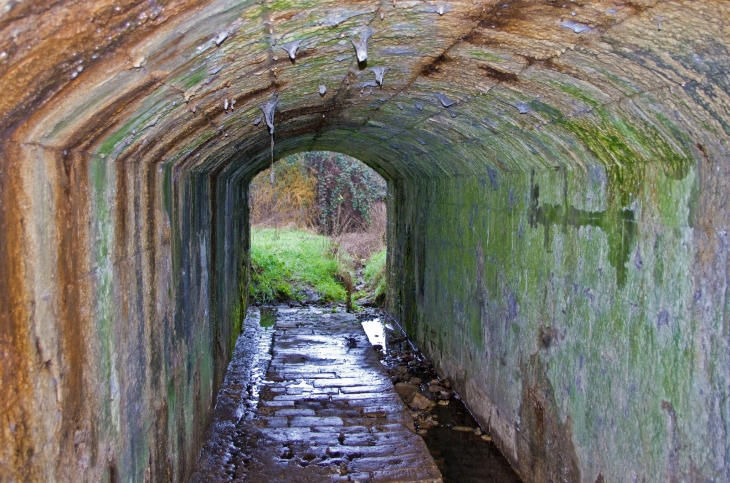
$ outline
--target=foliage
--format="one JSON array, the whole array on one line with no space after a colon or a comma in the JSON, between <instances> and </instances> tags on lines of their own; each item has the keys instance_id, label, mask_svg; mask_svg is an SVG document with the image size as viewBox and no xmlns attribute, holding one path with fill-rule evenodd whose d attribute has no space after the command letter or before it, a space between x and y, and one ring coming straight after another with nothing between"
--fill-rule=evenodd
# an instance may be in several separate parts
<instances>
[{"instance_id":1,"label":"foliage","mask_svg":"<svg viewBox=\"0 0 730 483\"><path fill-rule=\"evenodd\" d=\"M382 201L385 195L385 182L378 174L355 159L338 153L312 152L303 155L317 178L317 195L316 200L319 211L319 228L322 233L330 235L339 235L343 233L367 229L371 221L370 212L371 206L378 201Z\"/></svg>"},{"instance_id":2,"label":"foliage","mask_svg":"<svg viewBox=\"0 0 730 483\"><path fill-rule=\"evenodd\" d=\"M252 229L251 236L251 278L250 291L253 302L262 304L293 299L302 301L306 296L305 291L315 290L323 300L341 302L346 300L346 289L340 281L347 276L347 266L331 254L331 243L327 237L298 230Z\"/></svg>"},{"instance_id":3,"label":"foliage","mask_svg":"<svg viewBox=\"0 0 730 483\"><path fill-rule=\"evenodd\" d=\"M293 155L283 159L275 165L275 182L273 187L269 181L269 170L262 172L250 184L251 221L254 226L274 226L291 225L302 228L316 228L320 233L337 236L347 232L367 230L371 223L373 206L385 198L385 181L374 171L356 159L341 154L328 152L307 152Z\"/></svg>"},{"instance_id":4,"label":"foliage","mask_svg":"<svg viewBox=\"0 0 730 483\"><path fill-rule=\"evenodd\" d=\"M289 300L319 299L323 301L347 302L349 307L355 287L352 276L353 267L360 266L375 252L382 251L373 259L378 267L372 277L372 289L382 298L385 292L385 243L386 211L384 201L386 184L380 176L361 162L337 153L315 152L289 156L276 163L273 185L269 179L270 170L264 171L251 181L249 192L252 227L251 250L250 293L253 303L263 304ZM306 231L312 229L329 236L314 235ZM291 228L304 228L305 232Z\"/></svg>"},{"instance_id":5,"label":"foliage","mask_svg":"<svg viewBox=\"0 0 730 483\"><path fill-rule=\"evenodd\" d=\"M270 169L265 170L253 179L249 186L249 195L250 217L253 225L276 226L283 224L292 224L298 227L310 227L315 226L317 221L316 196L316 179L311 169L294 157L287 157L275 164L275 181L272 186L269 179Z\"/></svg>"},{"instance_id":6,"label":"foliage","mask_svg":"<svg viewBox=\"0 0 730 483\"><path fill-rule=\"evenodd\" d=\"M384 302L386 291L386 250L383 249L371 257L366 264L363 273L366 282L369 289L373 291L373 298L375 302L381 304Z\"/></svg>"}]
</instances>

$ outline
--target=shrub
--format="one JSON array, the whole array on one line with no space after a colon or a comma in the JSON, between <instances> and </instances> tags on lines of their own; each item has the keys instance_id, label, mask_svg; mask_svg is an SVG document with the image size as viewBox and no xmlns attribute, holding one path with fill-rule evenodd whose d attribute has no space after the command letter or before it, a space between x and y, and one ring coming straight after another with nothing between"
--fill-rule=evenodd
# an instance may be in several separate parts
<instances>
[{"instance_id":1,"label":"shrub","mask_svg":"<svg viewBox=\"0 0 730 483\"><path fill-rule=\"evenodd\" d=\"M373 207L384 200L387 184L377 173L358 160L341 154L328 152L309 152L292 155L277 162L275 166L275 181L273 185L269 181L270 170L265 170L252 180L249 187L249 199L251 210L251 223L255 226L291 226L316 229L319 233L338 236L344 233L368 231L372 223Z\"/></svg>"}]
</instances>

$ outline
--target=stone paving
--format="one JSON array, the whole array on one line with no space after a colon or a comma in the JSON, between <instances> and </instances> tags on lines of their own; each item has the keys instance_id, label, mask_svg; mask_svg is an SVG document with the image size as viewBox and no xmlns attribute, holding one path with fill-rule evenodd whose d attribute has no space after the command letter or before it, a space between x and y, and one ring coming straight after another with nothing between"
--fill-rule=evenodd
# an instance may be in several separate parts
<instances>
[{"instance_id":1,"label":"stone paving","mask_svg":"<svg viewBox=\"0 0 730 483\"><path fill-rule=\"evenodd\" d=\"M275 328L271 359L265 379L259 383L260 397L256 410L249 413L235 407L233 394L244 391L241 381L229 376L221 392L227 402L219 402L196 471L191 481L312 482L442 482L441 475L422 438L415 434L411 417L355 317L349 314L327 314L318 309L280 309ZM244 392L251 393L253 389L247 386ZM234 366L237 358L246 354L234 355Z\"/></svg>"}]
</instances>

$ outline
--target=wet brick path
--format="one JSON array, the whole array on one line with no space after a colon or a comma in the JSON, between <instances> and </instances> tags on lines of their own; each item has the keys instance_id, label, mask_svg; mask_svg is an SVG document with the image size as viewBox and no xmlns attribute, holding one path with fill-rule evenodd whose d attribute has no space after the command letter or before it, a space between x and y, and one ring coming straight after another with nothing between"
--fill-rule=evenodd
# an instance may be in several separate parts
<instances>
[{"instance_id":1,"label":"wet brick path","mask_svg":"<svg viewBox=\"0 0 730 483\"><path fill-rule=\"evenodd\" d=\"M441 476L422 438L414 433L412 420L356 318L348 314L325 314L319 309L282 309L276 322L270 364L264 378L256 384L257 375L266 361L251 361L250 353L238 346L211 423L196 471L191 482L243 481L252 482L442 482ZM268 330L248 319L243 338L251 351L266 340Z\"/></svg>"}]
</instances>

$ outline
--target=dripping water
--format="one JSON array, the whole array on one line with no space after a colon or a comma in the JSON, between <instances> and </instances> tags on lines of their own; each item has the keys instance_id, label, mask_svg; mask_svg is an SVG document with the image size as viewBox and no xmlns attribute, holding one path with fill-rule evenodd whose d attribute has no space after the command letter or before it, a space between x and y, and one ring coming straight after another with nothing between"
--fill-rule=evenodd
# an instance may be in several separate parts
<instances>
[{"instance_id":1,"label":"dripping water","mask_svg":"<svg viewBox=\"0 0 730 483\"><path fill-rule=\"evenodd\" d=\"M270 132L271 146L271 157L270 180L271 184L274 185L274 113L278 102L278 98L274 97L261 107L262 112L263 111L266 123Z\"/></svg>"}]
</instances>

